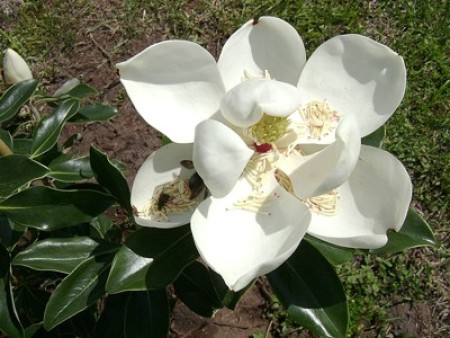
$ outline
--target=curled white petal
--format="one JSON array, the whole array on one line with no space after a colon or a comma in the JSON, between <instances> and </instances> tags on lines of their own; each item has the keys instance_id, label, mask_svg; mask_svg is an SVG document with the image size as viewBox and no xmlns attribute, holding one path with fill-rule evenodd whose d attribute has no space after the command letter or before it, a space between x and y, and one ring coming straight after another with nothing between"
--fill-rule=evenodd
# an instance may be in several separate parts
<instances>
[{"instance_id":1,"label":"curled white petal","mask_svg":"<svg viewBox=\"0 0 450 338\"><path fill-rule=\"evenodd\" d=\"M228 39L223 48L219 58L218 65L227 90L240 83L245 71L249 71L255 73L261 73L268 70L274 79L295 85L297 84L301 72L306 61L306 55L303 42L297 31L289 24L280 18L263 16L259 18L256 25L253 20L247 22Z\"/></svg>"},{"instance_id":2,"label":"curled white petal","mask_svg":"<svg viewBox=\"0 0 450 338\"><path fill-rule=\"evenodd\" d=\"M310 219L310 213L308 208L287 192L279 187L273 192L278 196L268 202L261 212L255 212L238 209L234 206L234 202L245 197L252 189L245 180L241 180L229 195L220 199L211 197L202 202L193 215L191 221L192 233L197 247L201 256L210 267L224 278L225 282L231 290L238 291L244 288L254 279L272 271L284 262L295 250L306 232Z\"/></svg>"},{"instance_id":3,"label":"curled white petal","mask_svg":"<svg viewBox=\"0 0 450 338\"><path fill-rule=\"evenodd\" d=\"M359 35L352 34L334 37L322 44L309 58L300 78L298 85L305 103L310 101L317 100L321 101L326 100L332 108L344 114L352 114L356 116L360 127L360 132L362 137L367 135L374 131L384 124L394 112L400 103L404 95L406 86L406 69L402 57L383 44L378 43L369 38Z\"/></svg>"},{"instance_id":4,"label":"curled white petal","mask_svg":"<svg viewBox=\"0 0 450 338\"><path fill-rule=\"evenodd\" d=\"M195 171L184 168L180 164L180 160L192 160L192 144L182 144L170 143L157 150L149 156L139 169L134 180L131 193L131 203L138 213L135 217L136 223L142 226L161 228L171 228L180 226L189 223L193 210L182 214L178 214L170 215L169 220L165 220L157 221L143 215L142 212L151 199L156 187L170 182L179 177L189 178Z\"/></svg>"},{"instance_id":5,"label":"curled white petal","mask_svg":"<svg viewBox=\"0 0 450 338\"><path fill-rule=\"evenodd\" d=\"M203 179L211 194L216 197L222 197L229 193L236 183L241 175L253 152L244 142L238 134L220 122L212 120L208 120L199 124L196 128L193 155L194 164L198 173Z\"/></svg>"},{"instance_id":6,"label":"curled white petal","mask_svg":"<svg viewBox=\"0 0 450 338\"><path fill-rule=\"evenodd\" d=\"M180 143L188 143L193 142L195 126L200 122L213 116L218 112L220 101L225 91L217 65L212 55L199 45L186 41L166 41L151 46L127 61L117 64L120 75L120 79L135 107L145 121L169 137L172 141Z\"/></svg>"},{"instance_id":7,"label":"curled white petal","mask_svg":"<svg viewBox=\"0 0 450 338\"><path fill-rule=\"evenodd\" d=\"M322 150L312 155L306 156L303 163L298 162L298 166L293 167L292 162L281 163L280 167L290 178L292 182L295 195L301 198L306 198L323 194L328 192L344 183L348 178L352 172L357 162L360 151L361 144L358 127L355 120L352 116L347 116L341 120L336 131L336 141Z\"/></svg>"},{"instance_id":8,"label":"curled white petal","mask_svg":"<svg viewBox=\"0 0 450 338\"><path fill-rule=\"evenodd\" d=\"M387 241L387 229L399 230L403 224L410 205L412 194L412 186L410 178L402 163L388 152L369 146L362 146L359 160L352 174L347 182L337 189L339 196L339 204L338 213L334 216L326 216L313 213L311 224L308 231L311 235L340 246L368 249L374 249L384 246Z\"/></svg>"},{"instance_id":9,"label":"curled white petal","mask_svg":"<svg viewBox=\"0 0 450 338\"><path fill-rule=\"evenodd\" d=\"M8 48L5 52L3 59L3 73L5 82L13 84L26 80L33 78L30 68L26 62L17 52L10 48Z\"/></svg>"},{"instance_id":10,"label":"curled white petal","mask_svg":"<svg viewBox=\"0 0 450 338\"><path fill-rule=\"evenodd\" d=\"M248 127L258 122L261 118L263 114L274 116L282 117L291 115L300 105L300 98L297 88L289 84L273 80L259 79L255 79L245 81L228 91L221 101L220 109L226 120L235 125L241 127Z\"/></svg>"}]
</instances>

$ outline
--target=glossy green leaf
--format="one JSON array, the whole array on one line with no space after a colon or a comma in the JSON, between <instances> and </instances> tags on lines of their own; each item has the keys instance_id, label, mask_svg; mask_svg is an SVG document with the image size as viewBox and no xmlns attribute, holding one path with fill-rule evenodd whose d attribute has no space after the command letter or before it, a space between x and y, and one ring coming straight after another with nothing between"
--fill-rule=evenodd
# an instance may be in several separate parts
<instances>
[{"instance_id":1,"label":"glossy green leaf","mask_svg":"<svg viewBox=\"0 0 450 338\"><path fill-rule=\"evenodd\" d=\"M316 238L307 234L304 239L307 241L317 249L331 264L335 265L339 265L347 262L351 260L354 256L354 249L346 248L337 246L326 242Z\"/></svg>"},{"instance_id":2,"label":"glossy green leaf","mask_svg":"<svg viewBox=\"0 0 450 338\"><path fill-rule=\"evenodd\" d=\"M129 292L118 294L108 296L105 303L105 308L98 322L95 333L95 337L100 338L108 338L112 337L121 338L129 337L138 338L154 338L167 337L169 333L169 306L166 292L163 288L155 291Z\"/></svg>"},{"instance_id":3,"label":"glossy green leaf","mask_svg":"<svg viewBox=\"0 0 450 338\"><path fill-rule=\"evenodd\" d=\"M341 282L330 263L308 242L302 241L295 253L279 268L267 275L268 279L280 301L288 311L288 315L297 323L309 329L313 334L330 337L345 337L349 319L346 298Z\"/></svg>"},{"instance_id":4,"label":"glossy green leaf","mask_svg":"<svg viewBox=\"0 0 450 338\"><path fill-rule=\"evenodd\" d=\"M11 264L25 266L35 270L46 271L54 271L69 274L81 263L93 254L98 255L114 252L117 250L116 245L105 243L100 244L88 237L81 236L70 238L50 238L36 242L24 250L18 253L13 260Z\"/></svg>"},{"instance_id":5,"label":"glossy green leaf","mask_svg":"<svg viewBox=\"0 0 450 338\"><path fill-rule=\"evenodd\" d=\"M90 104L92 105L81 106L77 114L70 118L68 122L75 123L81 123L92 122L105 121L115 117L118 113L117 109L106 105L98 104Z\"/></svg>"},{"instance_id":6,"label":"glossy green leaf","mask_svg":"<svg viewBox=\"0 0 450 338\"><path fill-rule=\"evenodd\" d=\"M34 92L38 84L37 80L33 79L22 81L12 86L4 93L0 99L0 123L1 123L10 119L16 115L20 108L24 105Z\"/></svg>"},{"instance_id":7,"label":"glossy green leaf","mask_svg":"<svg viewBox=\"0 0 450 338\"><path fill-rule=\"evenodd\" d=\"M130 199L130 192L127 181L121 172L108 158L105 154L92 147L90 149L90 161L92 169L96 176L98 182L104 187L110 191L112 195L116 197L117 201L125 208L130 215L132 215L132 211Z\"/></svg>"},{"instance_id":8,"label":"glossy green leaf","mask_svg":"<svg viewBox=\"0 0 450 338\"><path fill-rule=\"evenodd\" d=\"M385 125L383 125L372 133L368 135L361 139L361 144L372 146L378 148L382 148L386 134L386 130Z\"/></svg>"},{"instance_id":9,"label":"glossy green leaf","mask_svg":"<svg viewBox=\"0 0 450 338\"><path fill-rule=\"evenodd\" d=\"M62 95L61 97L65 98L66 97L70 97L78 99L82 99L88 96L89 95L97 95L98 93L96 89L86 84L82 83L80 83L73 88Z\"/></svg>"},{"instance_id":10,"label":"glossy green leaf","mask_svg":"<svg viewBox=\"0 0 450 338\"><path fill-rule=\"evenodd\" d=\"M112 294L127 291L142 291L146 290L145 278L149 267L153 262L152 258L143 257L138 255L126 246L124 245L115 255L107 282L106 287L107 293Z\"/></svg>"},{"instance_id":11,"label":"glossy green leaf","mask_svg":"<svg viewBox=\"0 0 450 338\"><path fill-rule=\"evenodd\" d=\"M44 315L44 329L50 330L66 320L72 317L100 299L105 294L105 285L113 256L111 253L106 255L92 256L79 265L60 283L51 296L48 302Z\"/></svg>"},{"instance_id":12,"label":"glossy green leaf","mask_svg":"<svg viewBox=\"0 0 450 338\"><path fill-rule=\"evenodd\" d=\"M66 155L58 158L51 162L48 166L51 171L49 172L47 176L51 177L64 182L77 182L86 179L92 178L94 175L90 165L90 161L89 157L85 157L73 159L70 156Z\"/></svg>"},{"instance_id":13,"label":"glossy green leaf","mask_svg":"<svg viewBox=\"0 0 450 338\"><path fill-rule=\"evenodd\" d=\"M212 270L208 269L215 289L218 296L223 306L231 310L234 310L237 304L242 297L247 291L249 289L254 285L254 281L248 285L243 289L237 292L231 291L226 284L221 275L218 274Z\"/></svg>"},{"instance_id":14,"label":"glossy green leaf","mask_svg":"<svg viewBox=\"0 0 450 338\"><path fill-rule=\"evenodd\" d=\"M205 317L212 317L215 311L223 306L216 292L215 287L211 279L208 268L199 262L194 262L186 267L174 283L177 296L193 311L199 315Z\"/></svg>"},{"instance_id":15,"label":"glossy green leaf","mask_svg":"<svg viewBox=\"0 0 450 338\"><path fill-rule=\"evenodd\" d=\"M104 211L114 203L114 198L107 194L94 190L60 190L42 186L35 186L24 190L8 198L0 203L0 214L6 215L11 221L38 229L48 231L71 226L90 221Z\"/></svg>"},{"instance_id":16,"label":"glossy green leaf","mask_svg":"<svg viewBox=\"0 0 450 338\"><path fill-rule=\"evenodd\" d=\"M113 227L113 223L111 219L104 215L100 215L94 219L90 222L91 229L91 237L95 238L104 239L106 236L109 230Z\"/></svg>"},{"instance_id":17,"label":"glossy green leaf","mask_svg":"<svg viewBox=\"0 0 450 338\"><path fill-rule=\"evenodd\" d=\"M128 247L139 255L154 259L148 270L146 277L146 284L149 289L156 289L164 287L169 284L173 283L185 267L194 261L199 256L193 240L189 226L170 229L142 228L133 234L126 243Z\"/></svg>"},{"instance_id":18,"label":"glossy green leaf","mask_svg":"<svg viewBox=\"0 0 450 338\"><path fill-rule=\"evenodd\" d=\"M16 190L31 181L45 176L49 169L38 162L28 158L28 157L21 155L14 154L6 156L0 157L0 199L8 196Z\"/></svg>"},{"instance_id":19,"label":"glossy green leaf","mask_svg":"<svg viewBox=\"0 0 450 338\"><path fill-rule=\"evenodd\" d=\"M14 138L13 143L13 148L12 146L13 153L19 154L26 155L30 154L33 141L31 138Z\"/></svg>"},{"instance_id":20,"label":"glossy green leaf","mask_svg":"<svg viewBox=\"0 0 450 338\"><path fill-rule=\"evenodd\" d=\"M11 150L13 147L13 141L10 133L6 130L0 128L0 140L2 140Z\"/></svg>"},{"instance_id":21,"label":"glossy green leaf","mask_svg":"<svg viewBox=\"0 0 450 338\"><path fill-rule=\"evenodd\" d=\"M53 113L43 118L39 123L35 131L33 141L31 148L31 153L32 157L36 157L51 149L57 142L63 127L67 119L74 115L78 111L80 103L75 99L69 99L62 102Z\"/></svg>"},{"instance_id":22,"label":"glossy green leaf","mask_svg":"<svg viewBox=\"0 0 450 338\"><path fill-rule=\"evenodd\" d=\"M10 292L10 288L9 284L5 283L5 279L0 278L0 331L4 332L4 333L11 338L15 338L22 337L21 330L16 326L10 311L10 308L8 304L10 302L8 301Z\"/></svg>"},{"instance_id":23,"label":"glossy green leaf","mask_svg":"<svg viewBox=\"0 0 450 338\"><path fill-rule=\"evenodd\" d=\"M410 208L407 214L407 216L403 225L399 232L391 231L387 232L388 238L388 242L384 247L371 250L371 252L379 255L402 251L411 248L426 246L437 246L438 244L429 225L414 209Z\"/></svg>"}]
</instances>

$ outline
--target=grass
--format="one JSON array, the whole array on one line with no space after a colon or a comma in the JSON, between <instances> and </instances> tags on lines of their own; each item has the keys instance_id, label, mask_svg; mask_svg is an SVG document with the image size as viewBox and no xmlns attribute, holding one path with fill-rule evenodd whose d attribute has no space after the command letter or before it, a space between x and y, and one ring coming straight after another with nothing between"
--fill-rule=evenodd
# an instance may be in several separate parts
<instances>
[{"instance_id":1,"label":"grass","mask_svg":"<svg viewBox=\"0 0 450 338\"><path fill-rule=\"evenodd\" d=\"M449 112L450 70L448 37L450 32L448 20L450 9L446 0L359 1L353 2L332 0L316 1L312 0L216 1L160 1L126 0L117 15L107 15L89 1L28 1L13 15L0 14L0 50L10 46L26 56L31 63L38 64L61 53L69 57L81 26L90 31L105 27L119 36L114 54L121 55L127 54L127 41L144 37L157 26L162 36L196 41L217 55L226 38L244 22L258 15L271 15L280 17L291 23L303 37L308 55L321 43L338 34L355 33L363 34L389 46L404 57L408 72L408 88L402 104L388 123L385 148L397 156L408 169L414 184L414 206L424 214L442 244L439 249L411 249L404 255L380 258L362 254L358 261L340 267L339 271L351 300L350 309L352 320L351 334L358 336L369 330L382 337L392 335L390 309L394 304L406 301L426 303L433 307L433 329L436 334L450 332L450 325L444 323L446 306L445 295L449 288L448 277L450 206L450 116Z\"/></svg>"}]
</instances>

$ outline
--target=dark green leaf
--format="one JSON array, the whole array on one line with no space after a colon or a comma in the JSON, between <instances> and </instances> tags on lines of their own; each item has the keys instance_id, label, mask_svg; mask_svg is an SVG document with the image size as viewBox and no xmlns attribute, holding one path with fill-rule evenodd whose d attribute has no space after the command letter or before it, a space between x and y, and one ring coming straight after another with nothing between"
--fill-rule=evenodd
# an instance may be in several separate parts
<instances>
[{"instance_id":1,"label":"dark green leaf","mask_svg":"<svg viewBox=\"0 0 450 338\"><path fill-rule=\"evenodd\" d=\"M13 154L6 156L0 157L0 199L8 196L16 190L32 180L44 177L49 170L48 168L37 162L25 156Z\"/></svg>"},{"instance_id":2,"label":"dark green leaf","mask_svg":"<svg viewBox=\"0 0 450 338\"><path fill-rule=\"evenodd\" d=\"M234 310L237 304L244 294L252 287L254 283L251 283L241 290L236 292L230 290L221 276L213 271L214 270L209 269L209 273L217 294L223 306L231 310Z\"/></svg>"},{"instance_id":3,"label":"dark green leaf","mask_svg":"<svg viewBox=\"0 0 450 338\"><path fill-rule=\"evenodd\" d=\"M22 237L23 231L25 229L18 229L18 228L14 223L12 224L10 223L8 218L4 216L0 215L0 242L10 251L11 251L18 240Z\"/></svg>"},{"instance_id":4,"label":"dark green leaf","mask_svg":"<svg viewBox=\"0 0 450 338\"><path fill-rule=\"evenodd\" d=\"M82 83L80 83L70 90L62 95L63 98L68 97L70 97L78 99L82 99L89 95L97 95L98 93L96 89L86 84Z\"/></svg>"},{"instance_id":5,"label":"dark green leaf","mask_svg":"<svg viewBox=\"0 0 450 338\"><path fill-rule=\"evenodd\" d=\"M110 254L90 257L74 269L58 286L50 298L44 314L44 329L50 330L61 323L79 313L98 300L106 293L104 288L113 256Z\"/></svg>"},{"instance_id":6,"label":"dark green leaf","mask_svg":"<svg viewBox=\"0 0 450 338\"><path fill-rule=\"evenodd\" d=\"M414 209L410 208L404 223L399 232L391 231L387 232L388 238L388 242L384 247L371 250L371 252L379 255L397 252L412 248L424 246L437 246L438 242L435 238L429 225Z\"/></svg>"},{"instance_id":7,"label":"dark green leaf","mask_svg":"<svg viewBox=\"0 0 450 338\"><path fill-rule=\"evenodd\" d=\"M135 253L126 246L124 245L115 255L107 282L106 287L107 293L112 294L127 291L142 291L146 290L145 278L149 267L152 263L153 259L140 256Z\"/></svg>"},{"instance_id":8,"label":"dark green leaf","mask_svg":"<svg viewBox=\"0 0 450 338\"><path fill-rule=\"evenodd\" d=\"M47 271L54 271L69 274L81 263L93 254L98 255L110 253L116 251L117 247L111 244L104 243L100 244L88 237L83 236L71 238L54 238L38 241L16 255L13 260L12 264L17 265L26 266L34 270Z\"/></svg>"},{"instance_id":9,"label":"dark green leaf","mask_svg":"<svg viewBox=\"0 0 450 338\"><path fill-rule=\"evenodd\" d=\"M89 157L86 157L74 159L67 155L65 155L56 159L49 164L50 172L47 176L51 177L64 182L77 182L81 180L92 178L94 174L91 169Z\"/></svg>"},{"instance_id":10,"label":"dark green leaf","mask_svg":"<svg viewBox=\"0 0 450 338\"><path fill-rule=\"evenodd\" d=\"M170 229L142 228L133 234L126 243L127 246L139 255L155 259L150 266L146 278L146 284L149 289L158 289L172 283L179 275L184 268L191 263L199 256L193 240L189 226Z\"/></svg>"},{"instance_id":11,"label":"dark green leaf","mask_svg":"<svg viewBox=\"0 0 450 338\"><path fill-rule=\"evenodd\" d=\"M10 254L9 252L1 241L0 239L0 278L1 278L5 277L8 273L10 269Z\"/></svg>"},{"instance_id":12,"label":"dark green leaf","mask_svg":"<svg viewBox=\"0 0 450 338\"><path fill-rule=\"evenodd\" d=\"M71 226L90 221L101 213L114 203L114 198L107 194L94 190L59 190L41 186L35 186L22 191L12 196L0 203L0 213L9 217L11 221L38 229L47 231L65 227Z\"/></svg>"},{"instance_id":13,"label":"dark green leaf","mask_svg":"<svg viewBox=\"0 0 450 338\"><path fill-rule=\"evenodd\" d=\"M31 153L33 157L36 157L51 149L56 143L63 127L67 119L74 115L78 111L80 103L75 99L69 99L62 102L60 106L51 114L42 119L35 130L34 139L31 148Z\"/></svg>"},{"instance_id":14,"label":"dark green leaf","mask_svg":"<svg viewBox=\"0 0 450 338\"><path fill-rule=\"evenodd\" d=\"M6 130L0 128L0 140L2 140L11 150L13 147L13 141L10 133Z\"/></svg>"},{"instance_id":15,"label":"dark green leaf","mask_svg":"<svg viewBox=\"0 0 450 338\"><path fill-rule=\"evenodd\" d=\"M95 337L102 338L108 338L112 337L123 338L127 337L140 338L152 338L167 337L169 328L169 305L165 289L159 289L161 290L138 292L129 292L118 294L108 296L105 303L105 308L98 322L95 333Z\"/></svg>"},{"instance_id":16,"label":"dark green leaf","mask_svg":"<svg viewBox=\"0 0 450 338\"><path fill-rule=\"evenodd\" d=\"M15 338L22 337L21 331L17 328L11 315L9 303L10 293L10 285L5 283L5 279L0 278L0 331L4 332L7 335L11 338Z\"/></svg>"},{"instance_id":17,"label":"dark green leaf","mask_svg":"<svg viewBox=\"0 0 450 338\"><path fill-rule=\"evenodd\" d=\"M16 84L11 87L4 93L0 99L0 123L8 120L16 115L20 108L24 105L34 92L37 86L37 80L33 79L22 81Z\"/></svg>"},{"instance_id":18,"label":"dark green leaf","mask_svg":"<svg viewBox=\"0 0 450 338\"><path fill-rule=\"evenodd\" d=\"M104 239L106 236L108 232L112 227L113 223L110 218L104 215L100 215L94 219L90 222L92 229L91 233L91 237L96 238Z\"/></svg>"},{"instance_id":19,"label":"dark green leaf","mask_svg":"<svg viewBox=\"0 0 450 338\"><path fill-rule=\"evenodd\" d=\"M27 326L31 324L31 323L42 322L45 307L47 303L50 296L50 293L46 291L38 289L31 285L25 285L23 284L17 287L16 287L14 291L15 305L19 312L22 323L22 326Z\"/></svg>"},{"instance_id":20,"label":"dark green leaf","mask_svg":"<svg viewBox=\"0 0 450 338\"><path fill-rule=\"evenodd\" d=\"M339 265L345 263L349 261L353 258L354 254L354 249L345 248L334 245L321 240L307 234L305 237L305 240L315 247L331 264L335 265Z\"/></svg>"},{"instance_id":21,"label":"dark green leaf","mask_svg":"<svg viewBox=\"0 0 450 338\"><path fill-rule=\"evenodd\" d=\"M38 330L42 328L42 322L34 324L33 324L26 328L25 327L24 334L23 338L31 338L36 337L35 335Z\"/></svg>"},{"instance_id":22,"label":"dark green leaf","mask_svg":"<svg viewBox=\"0 0 450 338\"><path fill-rule=\"evenodd\" d=\"M348 309L345 294L340 280L330 263L308 242L303 241L295 253L279 268L267 275L269 281L278 297L292 319L299 324L307 328L313 333L320 336L337 337L345 337L348 324Z\"/></svg>"},{"instance_id":23,"label":"dark green leaf","mask_svg":"<svg viewBox=\"0 0 450 338\"><path fill-rule=\"evenodd\" d=\"M208 270L204 265L198 262L194 262L185 268L181 274L174 283L177 296L194 312L204 317L211 317L216 309L221 308L222 304L217 295Z\"/></svg>"},{"instance_id":24,"label":"dark green leaf","mask_svg":"<svg viewBox=\"0 0 450 338\"><path fill-rule=\"evenodd\" d=\"M68 122L77 123L95 122L100 121L105 121L116 116L118 112L115 108L108 106L100 104L90 104L92 105L81 106L77 114L70 118Z\"/></svg>"},{"instance_id":25,"label":"dark green leaf","mask_svg":"<svg viewBox=\"0 0 450 338\"><path fill-rule=\"evenodd\" d=\"M92 169L96 175L98 182L104 187L110 191L112 195L116 197L117 201L125 208L130 215L132 215L132 211L130 199L130 191L126 179L117 167L109 161L108 157L103 153L92 147L90 149L90 161Z\"/></svg>"},{"instance_id":26,"label":"dark green leaf","mask_svg":"<svg viewBox=\"0 0 450 338\"><path fill-rule=\"evenodd\" d=\"M163 135L162 138L162 145L166 145L172 143L172 141L165 135Z\"/></svg>"},{"instance_id":27,"label":"dark green leaf","mask_svg":"<svg viewBox=\"0 0 450 338\"><path fill-rule=\"evenodd\" d=\"M12 146L13 153L26 155L30 154L33 141L32 139L28 138L14 138L13 143L13 148Z\"/></svg>"},{"instance_id":28,"label":"dark green leaf","mask_svg":"<svg viewBox=\"0 0 450 338\"><path fill-rule=\"evenodd\" d=\"M372 133L368 135L361 139L361 144L372 146L378 148L382 148L386 134L386 130L385 125L383 125Z\"/></svg>"}]
</instances>

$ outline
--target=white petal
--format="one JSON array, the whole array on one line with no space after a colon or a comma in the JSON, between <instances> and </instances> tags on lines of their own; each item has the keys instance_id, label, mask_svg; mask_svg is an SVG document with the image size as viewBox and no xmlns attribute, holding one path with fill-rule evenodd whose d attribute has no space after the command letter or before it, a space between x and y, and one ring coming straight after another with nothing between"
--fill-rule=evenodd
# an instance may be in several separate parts
<instances>
[{"instance_id":1,"label":"white petal","mask_svg":"<svg viewBox=\"0 0 450 338\"><path fill-rule=\"evenodd\" d=\"M248 127L258 122L264 113L268 115L282 117L291 115L300 105L300 97L297 88L286 83L272 80L256 79L244 81L226 93L221 102L220 109L225 119L234 125L241 127Z\"/></svg>"},{"instance_id":2,"label":"white petal","mask_svg":"<svg viewBox=\"0 0 450 338\"><path fill-rule=\"evenodd\" d=\"M406 71L403 58L383 44L378 43L366 37L358 35L343 35L331 39L320 46L309 59L301 75L298 85L305 103L314 100L326 100L332 108L343 114L353 114L357 117L362 138L374 131L384 124L394 112L403 98L406 86Z\"/></svg>"},{"instance_id":3,"label":"white petal","mask_svg":"<svg viewBox=\"0 0 450 338\"><path fill-rule=\"evenodd\" d=\"M10 48L8 48L5 52L3 59L3 73L5 82L13 84L26 80L33 78L30 68L26 62L17 52Z\"/></svg>"},{"instance_id":4,"label":"white petal","mask_svg":"<svg viewBox=\"0 0 450 338\"><path fill-rule=\"evenodd\" d=\"M207 51L197 44L186 41L166 41L151 46L127 61L117 65L122 83L139 114L151 125L166 135L174 142L185 143L193 142L195 126L200 122L211 117L218 112L220 101L224 93L224 87L215 60Z\"/></svg>"},{"instance_id":5,"label":"white petal","mask_svg":"<svg viewBox=\"0 0 450 338\"><path fill-rule=\"evenodd\" d=\"M313 213L311 226L307 231L312 235L340 246L368 249L383 247L387 241L386 233L388 229L399 230L403 224L409 207L412 195L412 186L410 178L402 163L388 152L369 146L362 146L360 158L356 167L349 179L344 185L337 189L340 197L338 214L334 216L324 216Z\"/></svg>"},{"instance_id":6,"label":"white petal","mask_svg":"<svg viewBox=\"0 0 450 338\"><path fill-rule=\"evenodd\" d=\"M219 68L227 90L241 82L244 75L244 70L252 72L259 73L268 70L273 79L289 83L293 85L297 84L301 71L306 61L306 55L302 39L293 27L283 20L273 17L261 17L255 25L252 20L245 24L230 37L223 47L218 63Z\"/></svg>"},{"instance_id":7,"label":"white petal","mask_svg":"<svg viewBox=\"0 0 450 338\"><path fill-rule=\"evenodd\" d=\"M253 152L235 132L223 124L213 120L208 120L199 124L196 129L193 154L194 165L198 173L203 179L211 194L216 197L222 197L229 193L236 183L241 175Z\"/></svg>"},{"instance_id":8,"label":"white petal","mask_svg":"<svg viewBox=\"0 0 450 338\"><path fill-rule=\"evenodd\" d=\"M280 187L275 192L280 196L266 205L260 214L254 212L237 209L233 205L235 201L246 197L251 188L245 180L241 180L229 195L221 199L211 197L201 203L193 215L191 222L191 227L194 240L201 256L209 266L223 277L229 288L235 291L239 291L249 284L254 279L272 271L280 265L294 252L305 233L310 220L309 209Z\"/></svg>"},{"instance_id":9,"label":"white petal","mask_svg":"<svg viewBox=\"0 0 450 338\"><path fill-rule=\"evenodd\" d=\"M142 212L145 206L152 198L155 188L161 185L172 181L178 177L189 178L195 171L186 169L180 165L180 160L192 160L192 144L182 144L170 143L157 150L149 156L139 169L133 183L131 194L131 204L136 208L138 212ZM169 215L169 221L157 221L144 216L135 216L135 220L137 224L144 226L160 228L171 228L180 226L189 223L193 210L182 214Z\"/></svg>"},{"instance_id":10,"label":"white petal","mask_svg":"<svg viewBox=\"0 0 450 338\"><path fill-rule=\"evenodd\" d=\"M346 116L341 121L336 130L336 141L315 154L307 156L304 163L299 163L297 167L292 167L292 163L287 162L287 166L282 162L279 168L289 175L293 185L294 193L300 198L305 198L320 195L328 192L344 183L348 178L356 165L360 151L361 143L358 128L355 119L351 116Z\"/></svg>"}]
</instances>

